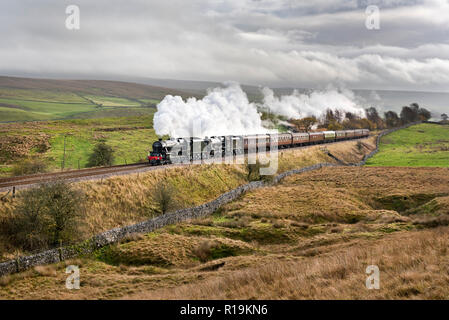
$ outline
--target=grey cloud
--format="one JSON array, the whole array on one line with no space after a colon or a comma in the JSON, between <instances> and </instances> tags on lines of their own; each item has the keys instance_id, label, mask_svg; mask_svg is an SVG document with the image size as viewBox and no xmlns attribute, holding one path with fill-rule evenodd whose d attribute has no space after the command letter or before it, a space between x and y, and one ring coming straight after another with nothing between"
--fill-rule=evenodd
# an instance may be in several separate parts
<instances>
[{"instance_id":1,"label":"grey cloud","mask_svg":"<svg viewBox=\"0 0 449 320\"><path fill-rule=\"evenodd\" d=\"M324 87L331 83L342 83L355 88L430 90L449 90L449 20L449 3L441 0L406 1L396 0L370 1L329 1L219 0L169 1L119 0L37 1L25 0L21 1L3 0L0 5L0 73L18 74L29 73L36 74L85 75L90 78L109 74L140 77L153 77L220 81L233 80L247 83L277 86ZM81 8L81 31L69 31L64 26L66 6L75 1ZM381 10L381 30L368 31L364 25L365 17L364 8L369 4L377 4Z\"/></svg>"}]
</instances>

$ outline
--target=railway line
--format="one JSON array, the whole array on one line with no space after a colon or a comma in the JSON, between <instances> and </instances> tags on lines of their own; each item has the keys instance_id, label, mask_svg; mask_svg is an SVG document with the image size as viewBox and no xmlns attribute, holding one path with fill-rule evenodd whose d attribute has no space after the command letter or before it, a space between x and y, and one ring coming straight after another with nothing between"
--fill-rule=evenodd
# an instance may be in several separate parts
<instances>
[{"instance_id":1,"label":"railway line","mask_svg":"<svg viewBox=\"0 0 449 320\"><path fill-rule=\"evenodd\" d=\"M100 167L66 171L60 172L56 172L19 176L0 179L0 191L4 191L5 188L32 185L52 181L61 179L66 180L96 176L131 171L141 168L148 168L148 163L137 163L135 164L119 165L107 167Z\"/></svg>"},{"instance_id":2,"label":"railway line","mask_svg":"<svg viewBox=\"0 0 449 320\"><path fill-rule=\"evenodd\" d=\"M191 163L179 164L169 164L161 166L151 166L147 163L139 163L123 165L118 165L106 167L87 168L85 169L64 171L12 177L4 178L0 178L0 192L5 192L10 191L13 189L21 189L47 182L59 180L75 181L101 179L116 175L122 175L157 170L172 167L183 166L193 164L197 164L208 163L208 161L196 160ZM308 146L301 146L278 150L281 151L310 148L318 145L306 145ZM324 143L319 145L333 144L348 142L348 140L343 141L331 142ZM352 139L351 141L365 140L369 138Z\"/></svg>"}]
</instances>

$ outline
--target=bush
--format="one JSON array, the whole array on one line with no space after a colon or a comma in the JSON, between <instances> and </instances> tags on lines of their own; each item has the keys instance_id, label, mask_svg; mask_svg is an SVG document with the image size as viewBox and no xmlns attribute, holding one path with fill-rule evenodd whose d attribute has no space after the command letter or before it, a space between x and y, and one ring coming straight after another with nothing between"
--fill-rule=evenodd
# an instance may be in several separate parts
<instances>
[{"instance_id":1,"label":"bush","mask_svg":"<svg viewBox=\"0 0 449 320\"><path fill-rule=\"evenodd\" d=\"M268 182L273 180L273 176L271 175L262 175L260 174L260 170L262 166L259 160L258 161L257 159L255 164L251 164L247 162L246 161L247 180L251 182L252 181L263 181L261 180Z\"/></svg>"},{"instance_id":2,"label":"bush","mask_svg":"<svg viewBox=\"0 0 449 320\"><path fill-rule=\"evenodd\" d=\"M42 173L47 171L47 165L42 161L38 159L27 159L14 165L12 169L12 174L15 176L23 175L32 174Z\"/></svg>"},{"instance_id":3,"label":"bush","mask_svg":"<svg viewBox=\"0 0 449 320\"><path fill-rule=\"evenodd\" d=\"M79 191L72 188L71 185L61 181L39 185L39 187L26 190L20 193L18 199L19 202L15 208L12 217L8 219L2 229L8 235L14 246L27 250L32 250L43 249L61 244L70 243L78 239L79 229L79 218L83 209L84 195Z\"/></svg>"},{"instance_id":4,"label":"bush","mask_svg":"<svg viewBox=\"0 0 449 320\"><path fill-rule=\"evenodd\" d=\"M89 167L104 166L109 166L113 164L114 159L113 152L114 154L113 148L109 146L102 142L102 143L97 144L94 149L92 154L90 155L87 166Z\"/></svg>"},{"instance_id":5,"label":"bush","mask_svg":"<svg viewBox=\"0 0 449 320\"><path fill-rule=\"evenodd\" d=\"M207 261L210 258L212 247L213 249L216 244L210 241L205 241L203 242L195 248L193 249L193 253L199 260L203 262Z\"/></svg>"},{"instance_id":6,"label":"bush","mask_svg":"<svg viewBox=\"0 0 449 320\"><path fill-rule=\"evenodd\" d=\"M246 162L247 180L250 181L259 181L262 179L260 173L261 164L260 163L258 159L255 164L251 164L248 162Z\"/></svg>"},{"instance_id":7,"label":"bush","mask_svg":"<svg viewBox=\"0 0 449 320\"><path fill-rule=\"evenodd\" d=\"M166 182L158 183L154 191L153 195L153 199L156 203L160 213L164 214L170 210L174 210L177 206L177 202L175 199L175 194L176 192L172 185Z\"/></svg>"}]
</instances>

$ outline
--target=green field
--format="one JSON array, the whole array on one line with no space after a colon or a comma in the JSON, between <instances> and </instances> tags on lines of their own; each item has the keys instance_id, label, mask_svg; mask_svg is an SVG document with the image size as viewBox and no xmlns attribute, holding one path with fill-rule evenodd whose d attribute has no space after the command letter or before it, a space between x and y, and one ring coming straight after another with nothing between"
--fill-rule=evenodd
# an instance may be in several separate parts
<instances>
[{"instance_id":1,"label":"green field","mask_svg":"<svg viewBox=\"0 0 449 320\"><path fill-rule=\"evenodd\" d=\"M90 119L80 119L14 123L0 124L0 175L5 176L9 175L14 165L26 158L37 158L46 162L51 170L56 170L61 168L64 157L64 136L66 148L64 169L71 169L84 168L95 145L100 142L104 142L114 148L115 159L114 164L121 164L137 162L145 158L152 143L157 137L152 126L154 109L146 108L153 111L145 115L125 117ZM43 151L38 146L46 143L50 147Z\"/></svg>"},{"instance_id":2,"label":"green field","mask_svg":"<svg viewBox=\"0 0 449 320\"><path fill-rule=\"evenodd\" d=\"M421 167L449 167L449 126L432 124L420 124L394 132L382 138L378 153L366 162L366 166L398 166Z\"/></svg>"},{"instance_id":3,"label":"green field","mask_svg":"<svg viewBox=\"0 0 449 320\"><path fill-rule=\"evenodd\" d=\"M93 102L94 104L103 106L104 107L138 107L142 105L141 101L135 100L133 101L129 99L116 97L93 96L92 96L85 96L85 99L86 98Z\"/></svg>"},{"instance_id":4,"label":"green field","mask_svg":"<svg viewBox=\"0 0 449 320\"><path fill-rule=\"evenodd\" d=\"M27 121L80 118L122 117L125 116L135 116L152 113L147 109L156 105L159 100L153 99L139 99L111 96L87 95L62 91L40 90L10 89L0 88L0 122Z\"/></svg>"},{"instance_id":5,"label":"green field","mask_svg":"<svg viewBox=\"0 0 449 320\"><path fill-rule=\"evenodd\" d=\"M93 80L61 80L6 77L0 76L0 176L10 176L15 166L26 160L37 159L47 164L50 171L84 168L95 145L103 141L114 149L115 164L134 163L145 159L153 141L157 138L153 128L153 118L157 104L168 94L179 95L185 98L192 94L172 89L128 82Z\"/></svg>"},{"instance_id":6,"label":"green field","mask_svg":"<svg viewBox=\"0 0 449 320\"><path fill-rule=\"evenodd\" d=\"M178 95L184 98L197 95L174 89L129 82L94 80L66 80L7 77L0 75L0 122L11 122L30 121L97 118L126 117L148 115L153 113L156 106L167 94Z\"/></svg>"}]
</instances>

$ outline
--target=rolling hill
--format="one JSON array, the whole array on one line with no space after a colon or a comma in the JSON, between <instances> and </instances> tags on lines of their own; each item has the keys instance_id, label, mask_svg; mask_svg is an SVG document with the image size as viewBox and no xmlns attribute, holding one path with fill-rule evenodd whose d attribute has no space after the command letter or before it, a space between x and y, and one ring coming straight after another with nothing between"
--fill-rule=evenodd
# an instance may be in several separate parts
<instances>
[{"instance_id":1,"label":"rolling hill","mask_svg":"<svg viewBox=\"0 0 449 320\"><path fill-rule=\"evenodd\" d=\"M126 82L94 80L63 80L8 77L0 76L0 122L65 119L76 118L95 118L129 116L133 116L153 113L155 104L168 94L179 95L185 98L193 94L169 88Z\"/></svg>"},{"instance_id":2,"label":"rolling hill","mask_svg":"<svg viewBox=\"0 0 449 320\"><path fill-rule=\"evenodd\" d=\"M203 81L121 77L126 81L98 80L79 80L27 78L0 76L0 122L84 118L98 118L149 115L149 107L155 106L166 94L179 95L185 98L193 96L202 97L208 89L223 85L219 82ZM441 92L418 92L374 90L353 90L358 102L363 107L375 106L382 112L388 110L400 111L402 106L415 102L433 112L435 118L447 110L447 102L449 98L449 93ZM246 92L250 101L262 101L262 96L259 86L251 85L242 85L242 89ZM278 95L290 95L294 88L273 88L274 92ZM311 90L298 87L299 92L304 93Z\"/></svg>"}]
</instances>

